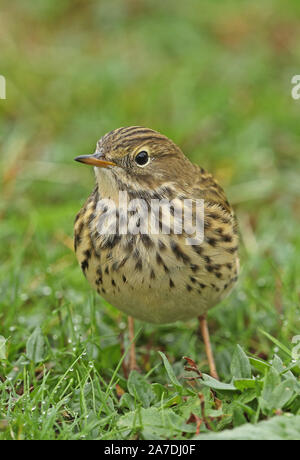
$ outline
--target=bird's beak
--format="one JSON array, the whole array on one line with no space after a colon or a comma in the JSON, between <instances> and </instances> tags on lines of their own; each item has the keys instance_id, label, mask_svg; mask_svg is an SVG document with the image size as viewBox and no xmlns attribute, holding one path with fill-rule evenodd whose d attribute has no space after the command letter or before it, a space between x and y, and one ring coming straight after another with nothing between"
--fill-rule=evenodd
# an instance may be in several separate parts
<instances>
[{"instance_id":1,"label":"bird's beak","mask_svg":"<svg viewBox=\"0 0 300 460\"><path fill-rule=\"evenodd\" d=\"M105 168L109 166L115 166L117 165L113 162L105 160L103 155L102 155L97 152L96 153L89 155L84 155L76 157L74 160L85 164L103 168Z\"/></svg>"}]
</instances>

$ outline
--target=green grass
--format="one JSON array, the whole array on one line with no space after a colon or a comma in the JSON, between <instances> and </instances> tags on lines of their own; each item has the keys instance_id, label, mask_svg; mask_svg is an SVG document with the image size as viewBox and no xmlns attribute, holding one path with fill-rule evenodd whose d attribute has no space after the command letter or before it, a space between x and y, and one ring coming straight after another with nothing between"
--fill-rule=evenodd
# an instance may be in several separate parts
<instances>
[{"instance_id":1,"label":"green grass","mask_svg":"<svg viewBox=\"0 0 300 460\"><path fill-rule=\"evenodd\" d=\"M7 79L7 100L0 100L1 138L0 269L0 439L189 439L195 436L200 423L200 436L238 438L243 428L259 437L265 432L257 423L267 423L265 437L300 437L292 427L299 425L300 393L297 343L291 343L300 330L299 146L300 142L299 116L300 102L291 98L291 77L300 73L299 1L263 1L258 4L248 1L158 2L150 1L42 1L33 2L8 2L0 18L1 72ZM137 322L137 351L141 374L134 373L126 380L122 371L120 343L128 347L126 318L91 291L77 265L71 246L74 216L92 189L92 171L72 162L76 155L92 152L98 138L111 129L132 124L145 125L161 131L179 144L190 158L216 174L236 208L241 234L241 277L237 287L230 297L208 314L217 365L223 387L219 387L205 375L208 371L203 346L196 332L196 321L156 327ZM193 359L203 374L200 379L197 372L185 371L183 355Z\"/></svg>"}]
</instances>

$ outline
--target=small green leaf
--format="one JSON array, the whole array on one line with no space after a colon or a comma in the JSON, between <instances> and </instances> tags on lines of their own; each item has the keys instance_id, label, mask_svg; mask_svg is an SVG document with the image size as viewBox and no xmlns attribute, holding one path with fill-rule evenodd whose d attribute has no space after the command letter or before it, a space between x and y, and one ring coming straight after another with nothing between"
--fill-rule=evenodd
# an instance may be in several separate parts
<instances>
[{"instance_id":1,"label":"small green leaf","mask_svg":"<svg viewBox=\"0 0 300 460\"><path fill-rule=\"evenodd\" d=\"M26 355L29 359L35 363L37 363L41 362L45 359L46 355L46 344L45 339L40 327L36 327L36 328L31 335L27 341L26 348Z\"/></svg>"},{"instance_id":2,"label":"small green leaf","mask_svg":"<svg viewBox=\"0 0 300 460\"><path fill-rule=\"evenodd\" d=\"M216 390L237 391L237 388L232 384L223 383L217 380L206 374L202 374L203 379L201 381L202 384Z\"/></svg>"},{"instance_id":3,"label":"small green leaf","mask_svg":"<svg viewBox=\"0 0 300 460\"><path fill-rule=\"evenodd\" d=\"M149 407L151 403L155 398L155 394L152 389L151 386L141 374L134 370L130 373L129 378L127 384L129 393L140 401L145 408Z\"/></svg>"},{"instance_id":4,"label":"small green leaf","mask_svg":"<svg viewBox=\"0 0 300 460\"><path fill-rule=\"evenodd\" d=\"M117 424L118 429L123 433L135 432L139 432L143 439L147 440L166 439L181 436L182 432L191 433L192 435L195 431L195 426L192 424L186 424L184 419L177 414L171 409L164 409L153 407L147 408L139 408L119 417Z\"/></svg>"},{"instance_id":5,"label":"small green leaf","mask_svg":"<svg viewBox=\"0 0 300 460\"><path fill-rule=\"evenodd\" d=\"M247 423L247 419L245 417L243 413L243 409L240 407L239 407L236 405L233 409L233 416L232 414L233 426L235 427L243 425Z\"/></svg>"},{"instance_id":6,"label":"small green leaf","mask_svg":"<svg viewBox=\"0 0 300 460\"><path fill-rule=\"evenodd\" d=\"M162 385L158 383L153 383L151 386L154 393L155 393L157 402L158 401L161 401L162 397L168 395L168 390Z\"/></svg>"},{"instance_id":7,"label":"small green leaf","mask_svg":"<svg viewBox=\"0 0 300 460\"><path fill-rule=\"evenodd\" d=\"M256 415L255 409L254 411L250 406L249 406L243 403L238 400L235 400L235 402L236 406L241 407L243 409L243 413L247 412L246 413L251 417Z\"/></svg>"},{"instance_id":8,"label":"small green leaf","mask_svg":"<svg viewBox=\"0 0 300 460\"><path fill-rule=\"evenodd\" d=\"M6 339L2 336L0 336L0 360L5 360L6 358Z\"/></svg>"},{"instance_id":9,"label":"small green leaf","mask_svg":"<svg viewBox=\"0 0 300 460\"><path fill-rule=\"evenodd\" d=\"M262 382L262 381L254 379L235 379L233 383L236 388L242 391L243 390L251 388L257 388L258 385L263 383Z\"/></svg>"},{"instance_id":10,"label":"small green leaf","mask_svg":"<svg viewBox=\"0 0 300 460\"><path fill-rule=\"evenodd\" d=\"M284 406L290 399L293 396L295 388L295 379L286 379L279 384L274 387L272 392L269 387L268 391L263 391L261 399L261 405L262 409L266 412L275 410L283 408Z\"/></svg>"},{"instance_id":11,"label":"small green leaf","mask_svg":"<svg viewBox=\"0 0 300 460\"><path fill-rule=\"evenodd\" d=\"M278 373L274 368L270 368L264 380L264 385L262 393L261 398L264 402L264 406L271 408L273 407L272 405L273 397L273 393L275 389L280 383L280 378Z\"/></svg>"},{"instance_id":12,"label":"small green leaf","mask_svg":"<svg viewBox=\"0 0 300 460\"><path fill-rule=\"evenodd\" d=\"M265 373L271 366L266 362L256 358L250 357L249 360L250 364L261 373Z\"/></svg>"},{"instance_id":13,"label":"small green leaf","mask_svg":"<svg viewBox=\"0 0 300 460\"><path fill-rule=\"evenodd\" d=\"M294 378L288 378L281 383L279 373L272 367L265 378L264 387L260 398L261 406L262 410L267 414L271 412L276 409L281 409L289 400L293 396L296 382Z\"/></svg>"},{"instance_id":14,"label":"small green leaf","mask_svg":"<svg viewBox=\"0 0 300 460\"><path fill-rule=\"evenodd\" d=\"M243 378L250 379L251 377L251 368L250 364L249 359L243 350L240 346L241 345L237 345L234 352L231 364L231 373L234 378Z\"/></svg>"},{"instance_id":15,"label":"small green leaf","mask_svg":"<svg viewBox=\"0 0 300 460\"><path fill-rule=\"evenodd\" d=\"M281 383L278 387L276 387L273 393L273 405L274 409L280 409L284 407L284 406L294 394L295 385L295 381L292 379L287 379Z\"/></svg>"},{"instance_id":16,"label":"small green leaf","mask_svg":"<svg viewBox=\"0 0 300 460\"><path fill-rule=\"evenodd\" d=\"M257 399L257 389L252 388L248 388L247 391L243 391L235 400L242 404L247 404L255 399ZM262 381L261 384L262 386Z\"/></svg>"},{"instance_id":17,"label":"small green leaf","mask_svg":"<svg viewBox=\"0 0 300 460\"><path fill-rule=\"evenodd\" d=\"M278 373L284 372L285 368L282 361L278 355L275 355L272 361L272 367L274 367Z\"/></svg>"},{"instance_id":18,"label":"small green leaf","mask_svg":"<svg viewBox=\"0 0 300 460\"><path fill-rule=\"evenodd\" d=\"M163 407L166 408L171 407L175 405L180 404L182 401L182 396L179 394L177 393L173 395L164 400Z\"/></svg>"},{"instance_id":19,"label":"small green leaf","mask_svg":"<svg viewBox=\"0 0 300 460\"><path fill-rule=\"evenodd\" d=\"M163 353L159 351L158 353L159 353L163 360L164 366L167 372L168 376L170 380L173 384L177 390L182 390L182 386L175 375L173 370L168 360L164 354L165 353Z\"/></svg>"}]
</instances>

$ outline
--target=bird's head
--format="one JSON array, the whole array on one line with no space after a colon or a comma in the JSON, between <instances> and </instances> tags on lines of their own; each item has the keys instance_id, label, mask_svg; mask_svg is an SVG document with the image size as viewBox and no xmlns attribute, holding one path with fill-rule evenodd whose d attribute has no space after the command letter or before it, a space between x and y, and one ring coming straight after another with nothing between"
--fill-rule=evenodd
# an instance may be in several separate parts
<instances>
[{"instance_id":1,"label":"bird's head","mask_svg":"<svg viewBox=\"0 0 300 460\"><path fill-rule=\"evenodd\" d=\"M109 177L130 188L136 189L153 190L163 186L167 183L177 183L177 178L181 182L186 173L190 170L191 164L176 144L165 136L151 129L137 126L131 126L117 129L106 134L98 141L95 153L91 155L78 156L75 160L95 167L96 178L100 188L102 179Z\"/></svg>"}]
</instances>

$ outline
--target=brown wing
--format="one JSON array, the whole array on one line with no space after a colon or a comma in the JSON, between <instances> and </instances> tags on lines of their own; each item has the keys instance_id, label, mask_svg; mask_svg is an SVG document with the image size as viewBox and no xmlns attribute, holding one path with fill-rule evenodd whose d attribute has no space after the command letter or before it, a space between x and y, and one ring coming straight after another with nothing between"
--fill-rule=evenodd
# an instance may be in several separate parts
<instances>
[{"instance_id":1,"label":"brown wing","mask_svg":"<svg viewBox=\"0 0 300 460\"><path fill-rule=\"evenodd\" d=\"M193 189L193 196L196 198L200 198L204 199L205 203L211 207L213 206L217 206L224 211L225 214L233 215L232 209L228 201L224 191L215 178L211 174L207 172L202 168L197 165L194 165L195 170L195 174L196 180Z\"/></svg>"}]
</instances>

